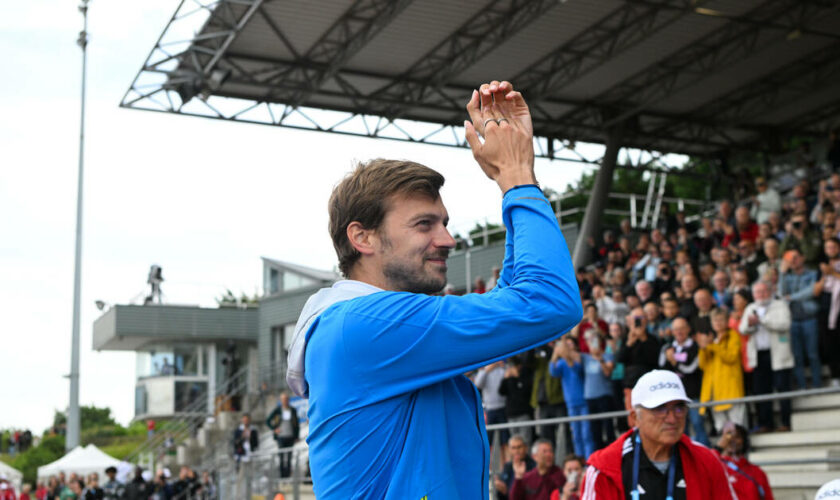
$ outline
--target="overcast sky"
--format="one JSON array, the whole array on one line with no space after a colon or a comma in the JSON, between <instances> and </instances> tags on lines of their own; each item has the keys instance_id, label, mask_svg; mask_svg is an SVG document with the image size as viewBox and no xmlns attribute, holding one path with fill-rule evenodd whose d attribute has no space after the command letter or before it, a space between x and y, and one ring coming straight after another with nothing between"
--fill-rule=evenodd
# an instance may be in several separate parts
<instances>
[{"instance_id":1,"label":"overcast sky","mask_svg":"<svg viewBox=\"0 0 840 500\"><path fill-rule=\"evenodd\" d=\"M439 170L448 178L442 193L456 230L471 227L475 221L500 220L499 190L483 177L467 150L416 145L121 109L117 104L177 5L176 0L94 1L90 3L87 143L83 245L81 403L111 407L119 421L126 424L133 417L134 353L92 351L91 325L99 313L93 304L98 298L109 303L126 303L144 291L149 264L160 263L165 279L163 290L170 302L209 305L225 288L252 293L260 289L261 255L317 267L331 269L336 262L326 230L326 203L331 187L356 160L377 157L412 158ZM51 423L54 410L67 406L72 316L73 261L79 121L80 51L75 42L82 20L73 0L30 0L3 3L0 9L0 46L5 66L0 84L0 155L0 296L3 346L0 361L0 393L6 410L0 413L0 427L28 427L39 433ZM538 176L543 184L561 191L585 169L581 164L538 162Z\"/></svg>"}]
</instances>

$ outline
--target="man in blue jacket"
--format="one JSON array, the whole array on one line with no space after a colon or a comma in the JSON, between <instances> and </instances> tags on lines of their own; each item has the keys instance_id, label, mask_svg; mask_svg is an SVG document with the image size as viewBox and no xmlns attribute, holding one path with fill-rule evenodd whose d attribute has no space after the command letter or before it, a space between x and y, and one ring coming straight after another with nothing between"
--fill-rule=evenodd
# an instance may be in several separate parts
<instances>
[{"instance_id":1,"label":"man in blue jacket","mask_svg":"<svg viewBox=\"0 0 840 500\"><path fill-rule=\"evenodd\" d=\"M310 464L315 493L319 499L487 499L489 494L489 452L479 393L463 373L551 341L578 323L582 316L579 292L567 247L549 203L536 185L533 168L533 130L527 104L508 82L493 82L475 91L467 107L472 121L465 123L467 139L483 172L497 183L503 193L502 214L507 231L504 265L496 287L486 294L432 296L446 285L446 259L455 242L446 228L448 214L438 193L444 178L431 169L409 161L375 160L361 164L335 187L329 202L330 232L345 279L311 297L303 309L290 350L287 380L294 393L308 398Z\"/></svg>"}]
</instances>

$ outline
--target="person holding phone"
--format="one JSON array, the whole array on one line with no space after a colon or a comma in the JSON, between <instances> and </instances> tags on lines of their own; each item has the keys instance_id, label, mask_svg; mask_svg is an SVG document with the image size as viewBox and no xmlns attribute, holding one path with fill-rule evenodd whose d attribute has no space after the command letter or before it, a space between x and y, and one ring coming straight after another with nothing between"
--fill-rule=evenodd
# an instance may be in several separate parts
<instances>
[{"instance_id":1,"label":"person holding phone","mask_svg":"<svg viewBox=\"0 0 840 500\"><path fill-rule=\"evenodd\" d=\"M552 493L550 500L580 500L580 488L586 464L584 458L573 454L565 457L563 464L563 470L566 477L566 483L561 489L559 488Z\"/></svg>"},{"instance_id":2,"label":"person holding phone","mask_svg":"<svg viewBox=\"0 0 840 500\"><path fill-rule=\"evenodd\" d=\"M624 364L624 377L622 381L624 390L625 407L628 411L632 409L631 402L631 391L641 376L657 367L659 352L659 340L647 334L646 328L647 324L643 309L637 307L627 316L626 321L629 329L626 341L616 355L616 361ZM628 427L635 427L635 414L631 411L628 415Z\"/></svg>"}]
</instances>

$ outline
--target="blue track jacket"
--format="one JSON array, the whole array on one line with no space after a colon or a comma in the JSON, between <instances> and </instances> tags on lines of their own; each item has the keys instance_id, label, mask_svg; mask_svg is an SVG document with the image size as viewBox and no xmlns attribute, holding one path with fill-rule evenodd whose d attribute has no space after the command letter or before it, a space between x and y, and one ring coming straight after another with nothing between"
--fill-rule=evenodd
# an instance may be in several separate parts
<instances>
[{"instance_id":1,"label":"blue track jacket","mask_svg":"<svg viewBox=\"0 0 840 500\"><path fill-rule=\"evenodd\" d=\"M568 249L548 201L537 187L527 186L510 189L503 197L503 218L507 231L504 265L496 287L484 295L440 296L384 291L359 282L345 281L370 288L359 296L330 304L315 316L308 302L298 326L307 325L303 372L309 396L309 452L314 491L319 500L376 499L413 500L460 500L488 499L489 450L479 392L463 373L543 344L564 333L581 320L582 310L579 292ZM325 288L318 299L322 302L332 292Z\"/></svg>"}]
</instances>

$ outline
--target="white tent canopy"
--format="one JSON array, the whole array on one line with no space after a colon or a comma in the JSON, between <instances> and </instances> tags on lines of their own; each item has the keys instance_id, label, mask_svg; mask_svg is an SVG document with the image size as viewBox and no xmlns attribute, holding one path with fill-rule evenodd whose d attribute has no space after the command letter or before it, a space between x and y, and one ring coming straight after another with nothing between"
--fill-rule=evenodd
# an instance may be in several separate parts
<instances>
[{"instance_id":1,"label":"white tent canopy","mask_svg":"<svg viewBox=\"0 0 840 500\"><path fill-rule=\"evenodd\" d=\"M14 487L16 492L19 492L21 488L23 475L21 472L5 463L0 460L0 477L9 481Z\"/></svg>"},{"instance_id":2,"label":"white tent canopy","mask_svg":"<svg viewBox=\"0 0 840 500\"><path fill-rule=\"evenodd\" d=\"M120 461L101 451L94 444L90 444L85 447L78 446L56 461L38 468L38 479L45 479L60 472L64 472L68 475L73 472L83 477L89 473L96 472L102 477L106 468L112 466L117 467L120 465Z\"/></svg>"}]
</instances>

